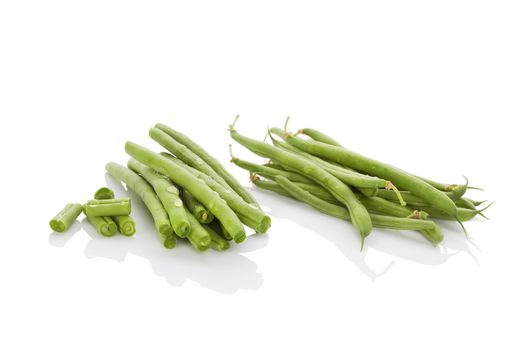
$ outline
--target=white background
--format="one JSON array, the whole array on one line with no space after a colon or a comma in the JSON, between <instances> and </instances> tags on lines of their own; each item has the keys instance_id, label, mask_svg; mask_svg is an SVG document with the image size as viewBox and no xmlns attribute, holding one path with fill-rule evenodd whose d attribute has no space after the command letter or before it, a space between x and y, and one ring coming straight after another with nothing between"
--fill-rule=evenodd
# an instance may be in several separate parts
<instances>
[{"instance_id":1,"label":"white background","mask_svg":"<svg viewBox=\"0 0 525 350\"><path fill-rule=\"evenodd\" d=\"M0 348L7 349L47 347L56 349L147 348L194 348L267 349L271 347L432 349L477 347L522 348L524 303L523 271L525 242L523 224L523 128L525 85L525 13L522 1L336 1L311 2L189 1L177 4L170 1L19 1L0 2L0 102L2 173L0 256ZM466 240L455 224L444 224L446 239L436 249L415 234L376 231L367 239L365 250L359 253L358 236L349 224L327 217L297 202L253 190L274 221L269 235L254 237L224 253L210 251L200 255L184 244L169 252L161 247L143 205L131 194L139 232L133 237L100 238L83 220L63 235L51 233L47 221L68 202L87 200L97 188L107 183L121 195L126 193L104 174L106 161L127 162L123 145L127 139L161 150L147 136L148 128L161 121L190 135L223 162L228 163L226 127L240 113L238 131L262 139L267 125L281 125L288 114L293 128L310 126L322 129L356 151L445 182L460 182L462 173L488 191L468 193L473 197L498 201L487 213L492 219L468 222L471 241ZM228 168L249 188L247 174L228 164ZM235 144L235 153L253 161L258 159Z\"/></svg>"}]
</instances>

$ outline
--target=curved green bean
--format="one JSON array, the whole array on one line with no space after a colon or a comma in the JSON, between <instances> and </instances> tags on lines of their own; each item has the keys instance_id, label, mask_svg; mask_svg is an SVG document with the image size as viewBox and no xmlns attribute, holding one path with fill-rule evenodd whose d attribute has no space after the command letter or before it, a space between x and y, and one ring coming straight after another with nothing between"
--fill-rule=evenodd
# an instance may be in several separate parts
<instances>
[{"instance_id":1,"label":"curved green bean","mask_svg":"<svg viewBox=\"0 0 525 350\"><path fill-rule=\"evenodd\" d=\"M154 126L163 131L181 144L185 146L196 155L199 157L215 171L221 178L225 180L229 187L233 190L247 202L259 206L255 198L223 167L221 163L200 146L187 136L165 125L159 123Z\"/></svg>"},{"instance_id":2,"label":"curved green bean","mask_svg":"<svg viewBox=\"0 0 525 350\"><path fill-rule=\"evenodd\" d=\"M157 195L169 217L170 223L174 231L181 239L188 235L191 229L191 226L183 206L183 203L180 197L179 189L169 180L149 167L141 163L134 159L130 159L127 164L129 168L142 176L151 186Z\"/></svg>"},{"instance_id":3,"label":"curved green bean","mask_svg":"<svg viewBox=\"0 0 525 350\"><path fill-rule=\"evenodd\" d=\"M217 218L218 218L236 242L239 243L245 239L246 235L242 224L236 214L220 196L202 181L197 181L197 177L182 167L166 158L139 145L128 141L126 144L125 149L128 154L142 163L149 166L159 172L168 175L172 181L191 192L193 196L207 208Z\"/></svg>"}]
</instances>

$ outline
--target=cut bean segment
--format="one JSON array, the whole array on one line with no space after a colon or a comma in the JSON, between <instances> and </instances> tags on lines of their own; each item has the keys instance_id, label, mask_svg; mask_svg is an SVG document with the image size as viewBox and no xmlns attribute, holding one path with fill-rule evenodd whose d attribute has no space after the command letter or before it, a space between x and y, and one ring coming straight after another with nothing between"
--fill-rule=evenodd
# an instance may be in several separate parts
<instances>
[{"instance_id":1,"label":"cut bean segment","mask_svg":"<svg viewBox=\"0 0 525 350\"><path fill-rule=\"evenodd\" d=\"M83 210L83 205L76 203L70 203L65 206L54 218L50 220L49 224L52 230L56 232L63 232L67 230L73 223Z\"/></svg>"}]
</instances>

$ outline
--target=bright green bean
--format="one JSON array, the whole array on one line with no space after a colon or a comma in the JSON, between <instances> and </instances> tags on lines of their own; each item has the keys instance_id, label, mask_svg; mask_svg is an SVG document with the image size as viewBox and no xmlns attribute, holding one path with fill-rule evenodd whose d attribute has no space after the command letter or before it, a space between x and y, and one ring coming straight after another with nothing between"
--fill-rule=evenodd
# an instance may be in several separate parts
<instances>
[{"instance_id":1,"label":"bright green bean","mask_svg":"<svg viewBox=\"0 0 525 350\"><path fill-rule=\"evenodd\" d=\"M179 189L169 180L149 167L141 163L134 159L130 159L127 164L129 168L142 176L151 186L157 195L169 217L170 223L176 235L182 238L186 237L191 229L191 226L184 209L182 201L179 194Z\"/></svg>"},{"instance_id":2,"label":"bright green bean","mask_svg":"<svg viewBox=\"0 0 525 350\"><path fill-rule=\"evenodd\" d=\"M192 196L190 192L183 188L181 190L181 196L185 205L188 209L199 222L203 224L208 223L214 220L214 215Z\"/></svg>"},{"instance_id":3,"label":"bright green bean","mask_svg":"<svg viewBox=\"0 0 525 350\"><path fill-rule=\"evenodd\" d=\"M295 136L287 135L286 141L296 147L304 151L317 156L335 161L364 173L381 178L387 179L391 181L400 188L406 189L442 211L453 217L457 217L457 209L455 204L447 195L431 186L431 185L416 177L400 169L366 157L341 147L325 144L317 141L309 140L305 140Z\"/></svg>"},{"instance_id":4,"label":"bright green bean","mask_svg":"<svg viewBox=\"0 0 525 350\"><path fill-rule=\"evenodd\" d=\"M346 206L352 219L352 222L359 232L363 241L366 236L372 231L372 225L370 217L363 205L359 202L350 188L325 170L313 163L297 155L268 144L264 142L248 138L240 134L234 129L234 124L230 128L230 135L233 139L253 152L263 154L267 157L289 167L315 181L326 189Z\"/></svg>"},{"instance_id":5,"label":"bright green bean","mask_svg":"<svg viewBox=\"0 0 525 350\"><path fill-rule=\"evenodd\" d=\"M207 208L215 217L219 219L224 226L237 243L242 242L246 236L243 226L236 214L220 196L202 181L198 181L198 178L184 168L166 158L139 145L128 141L125 147L127 153L140 162L148 166L161 173L168 175L172 181L191 192L193 196Z\"/></svg>"},{"instance_id":6,"label":"bright green bean","mask_svg":"<svg viewBox=\"0 0 525 350\"><path fill-rule=\"evenodd\" d=\"M174 247L176 243L176 239L172 239L173 231L169 218L161 202L152 187L141 177L131 170L123 166L116 163L111 162L106 165L106 169L109 174L116 179L125 183L128 187L130 189L137 193L144 203L153 217L156 229L160 236L160 238L165 247Z\"/></svg>"},{"instance_id":7,"label":"bright green bean","mask_svg":"<svg viewBox=\"0 0 525 350\"><path fill-rule=\"evenodd\" d=\"M212 156L205 150L191 139L185 135L168 127L168 126L161 124L156 124L155 127L163 131L181 144L185 146L196 155L199 157L215 171L220 177L224 179L231 189L232 189L248 203L251 203L259 206L256 200L222 165L219 161Z\"/></svg>"},{"instance_id":8,"label":"bright green bean","mask_svg":"<svg viewBox=\"0 0 525 350\"><path fill-rule=\"evenodd\" d=\"M83 205L76 203L70 203L65 206L52 220L50 220L49 224L52 230L56 232L63 232L67 230L73 223L83 210Z\"/></svg>"},{"instance_id":9,"label":"bright green bean","mask_svg":"<svg viewBox=\"0 0 525 350\"><path fill-rule=\"evenodd\" d=\"M371 219L374 227L396 230L413 230L418 231L433 243L436 244L443 240L443 235L438 225L431 221L407 218L402 218L382 215L370 214ZM345 208L340 206L329 203L312 195L287 179L282 177L276 177L277 182L296 199L309 205L326 214L350 221L353 220Z\"/></svg>"}]
</instances>

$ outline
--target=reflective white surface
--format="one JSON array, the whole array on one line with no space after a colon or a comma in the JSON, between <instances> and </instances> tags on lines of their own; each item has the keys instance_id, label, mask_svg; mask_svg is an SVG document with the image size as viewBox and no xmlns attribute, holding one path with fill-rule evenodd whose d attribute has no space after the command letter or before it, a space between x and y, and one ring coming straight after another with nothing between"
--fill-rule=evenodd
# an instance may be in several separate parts
<instances>
[{"instance_id":1,"label":"reflective white surface","mask_svg":"<svg viewBox=\"0 0 525 350\"><path fill-rule=\"evenodd\" d=\"M2 182L0 252L0 349L208 348L245 349L292 348L368 349L523 348L522 316L525 312L523 275L525 238L523 226L523 133L525 64L523 5L519 2L488 2L460 1L425 4L418 2L324 2L316 5L303 2L193 2L186 4L95 1L84 4L57 1L37 2L1 2L0 6L0 143L2 151ZM349 223L323 215L300 203L252 188L246 173L229 163L227 125L240 113L238 131L261 140L268 125L282 125L286 115L292 116L290 128L315 127L327 132L353 150L443 182L461 182L463 173L487 192L471 191L468 196L497 201L487 214L491 219L468 222L469 241L455 223L443 223L445 241L435 248L415 233L374 230L360 253L358 235ZM217 157L258 199L274 220L268 235L256 235L224 252L198 253L182 242L172 251L160 246L151 219L139 199L105 174L104 166L109 160L125 164L124 141L130 140L160 151L146 133L158 121L184 131ZM67 202L84 201L104 184L131 198L138 231L134 237L100 237L82 218L65 234L51 233L47 223ZM254 161L261 160L234 143L235 155Z\"/></svg>"}]
</instances>

